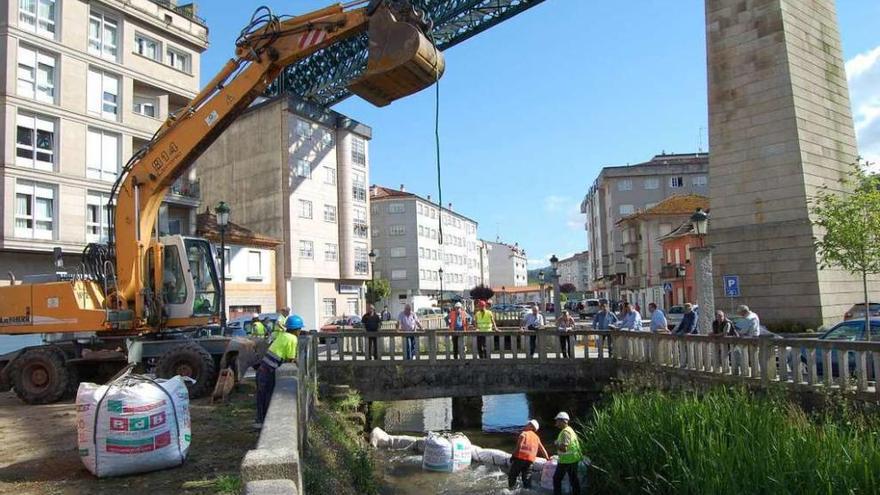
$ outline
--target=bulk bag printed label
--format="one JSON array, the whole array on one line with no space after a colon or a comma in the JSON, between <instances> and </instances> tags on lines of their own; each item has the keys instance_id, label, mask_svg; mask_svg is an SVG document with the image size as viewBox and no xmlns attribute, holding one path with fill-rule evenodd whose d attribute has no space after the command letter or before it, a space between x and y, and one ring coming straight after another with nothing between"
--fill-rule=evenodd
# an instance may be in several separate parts
<instances>
[{"instance_id":1,"label":"bulk bag printed label","mask_svg":"<svg viewBox=\"0 0 880 495\"><path fill-rule=\"evenodd\" d=\"M91 383L81 383L76 398L78 445L79 453L86 468L98 477L116 476L156 470L180 465L185 461L191 441L191 429L188 392L182 378L177 376L168 380L154 379L142 375L126 374L106 385L101 386Z\"/></svg>"},{"instance_id":2,"label":"bulk bag printed label","mask_svg":"<svg viewBox=\"0 0 880 495\"><path fill-rule=\"evenodd\" d=\"M467 437L461 434L445 435L429 432L425 444L423 456L423 469L428 471L455 472L468 468L472 461L472 446Z\"/></svg>"}]
</instances>

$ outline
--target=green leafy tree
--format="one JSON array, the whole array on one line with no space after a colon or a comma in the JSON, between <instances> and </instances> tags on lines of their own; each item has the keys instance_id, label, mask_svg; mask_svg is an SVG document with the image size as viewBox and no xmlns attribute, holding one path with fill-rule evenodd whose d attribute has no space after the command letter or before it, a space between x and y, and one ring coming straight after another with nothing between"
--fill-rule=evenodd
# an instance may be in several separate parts
<instances>
[{"instance_id":1,"label":"green leafy tree","mask_svg":"<svg viewBox=\"0 0 880 495\"><path fill-rule=\"evenodd\" d=\"M367 291L366 294L366 299L369 304L375 304L381 300L386 299L390 294L390 282L386 279L378 279L366 282Z\"/></svg>"},{"instance_id":2,"label":"green leafy tree","mask_svg":"<svg viewBox=\"0 0 880 495\"><path fill-rule=\"evenodd\" d=\"M490 300L495 295L494 291L490 288L484 285L478 285L471 289L469 293L471 297L476 300Z\"/></svg>"},{"instance_id":3,"label":"green leafy tree","mask_svg":"<svg viewBox=\"0 0 880 495\"><path fill-rule=\"evenodd\" d=\"M869 164L860 160L853 165L853 171L841 181L844 192L834 191L825 187L810 201L814 224L821 228L822 234L815 242L821 262L819 266L823 269L833 266L839 267L850 273L860 275L863 283L866 329L870 329L870 317L867 278L880 272L880 175L868 172ZM866 334L869 341L871 332L867 330Z\"/></svg>"}]
</instances>

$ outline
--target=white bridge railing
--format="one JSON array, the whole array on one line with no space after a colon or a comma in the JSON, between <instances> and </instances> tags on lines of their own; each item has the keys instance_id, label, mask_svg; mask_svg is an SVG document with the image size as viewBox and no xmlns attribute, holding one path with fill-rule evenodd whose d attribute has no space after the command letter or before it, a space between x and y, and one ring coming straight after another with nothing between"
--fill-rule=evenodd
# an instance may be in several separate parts
<instances>
[{"instance_id":1,"label":"white bridge railing","mask_svg":"<svg viewBox=\"0 0 880 495\"><path fill-rule=\"evenodd\" d=\"M497 332L431 330L416 332L383 331L372 333L353 331L314 334L326 344L319 349L318 361L322 364L384 365L390 361L404 363L431 363L460 360L478 360L545 363L560 360L577 361L611 359L706 375L737 382L781 383L798 387L831 389L853 392L880 400L880 387L876 387L876 377L880 375L880 343L794 339L725 337L694 335L678 336L645 332L579 330L563 333L550 329L535 331L504 328ZM564 353L561 337L567 337L570 351ZM408 347L416 350L409 355Z\"/></svg>"}]
</instances>

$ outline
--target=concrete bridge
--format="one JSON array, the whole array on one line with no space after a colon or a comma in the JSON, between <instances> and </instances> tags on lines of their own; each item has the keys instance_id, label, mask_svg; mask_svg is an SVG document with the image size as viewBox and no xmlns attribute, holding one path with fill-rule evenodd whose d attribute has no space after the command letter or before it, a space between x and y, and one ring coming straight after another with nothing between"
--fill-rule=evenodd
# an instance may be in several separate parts
<instances>
[{"instance_id":1,"label":"concrete bridge","mask_svg":"<svg viewBox=\"0 0 880 495\"><path fill-rule=\"evenodd\" d=\"M535 332L507 328L491 333L433 331L406 333L385 331L367 335L364 331L316 334L326 342L318 351L317 367L320 383L351 385L368 401L472 396L524 392L599 392L614 379L638 375L649 378L659 387L687 386L697 388L719 384L741 384L754 388L782 387L808 401L816 392L829 391L845 392L853 398L873 402L880 401L880 392L874 378L880 375L880 343L804 339L711 337L698 335L678 336L643 332L577 330L568 334L573 350L567 358L562 355L558 332L551 330ZM408 338L413 338L419 351L413 359L406 359L404 347ZM368 359L368 338L376 338L378 359ZM463 352L459 359L453 355L453 338L458 338ZM478 353L478 339L485 337L486 357L481 359ZM528 353L531 336L536 340L535 355Z\"/></svg>"}]
</instances>

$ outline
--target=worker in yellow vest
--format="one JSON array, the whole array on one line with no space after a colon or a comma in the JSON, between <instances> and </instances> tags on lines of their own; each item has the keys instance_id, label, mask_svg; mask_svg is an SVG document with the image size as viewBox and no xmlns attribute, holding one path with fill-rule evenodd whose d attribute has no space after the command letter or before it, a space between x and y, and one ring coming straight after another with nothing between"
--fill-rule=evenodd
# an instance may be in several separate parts
<instances>
[{"instance_id":1,"label":"worker in yellow vest","mask_svg":"<svg viewBox=\"0 0 880 495\"><path fill-rule=\"evenodd\" d=\"M498 331L498 329L492 312L485 308L488 306L485 300L478 300L478 309L475 313L474 318L477 331L481 333L487 332ZM478 357L484 359L488 357L486 347L486 336L478 336L477 339Z\"/></svg>"},{"instance_id":2,"label":"worker in yellow vest","mask_svg":"<svg viewBox=\"0 0 880 495\"><path fill-rule=\"evenodd\" d=\"M259 319L259 315L255 312L252 317L251 334L256 337L265 338L266 336L266 329L263 323Z\"/></svg>"},{"instance_id":3,"label":"worker in yellow vest","mask_svg":"<svg viewBox=\"0 0 880 495\"><path fill-rule=\"evenodd\" d=\"M272 337L273 341L278 334L283 334L286 330L286 326L285 324L289 314L290 314L290 308L286 307L283 307L278 310L278 315L274 325L273 326Z\"/></svg>"},{"instance_id":4,"label":"worker in yellow vest","mask_svg":"<svg viewBox=\"0 0 880 495\"><path fill-rule=\"evenodd\" d=\"M570 421L569 415L565 412L559 412L555 418L556 426L560 431L555 444L558 450L558 461L553 478L554 495L562 495L562 479L568 474L571 490L571 494L580 495L580 487L577 470L581 457L581 451L578 437L573 428L569 425Z\"/></svg>"},{"instance_id":5,"label":"worker in yellow vest","mask_svg":"<svg viewBox=\"0 0 880 495\"><path fill-rule=\"evenodd\" d=\"M257 369L256 376L257 391L256 398L256 421L253 428L260 429L267 413L275 385L275 370L285 361L296 361L298 353L298 336L304 325L302 318L297 315L291 315L286 321L286 332L277 335L264 356Z\"/></svg>"}]
</instances>

